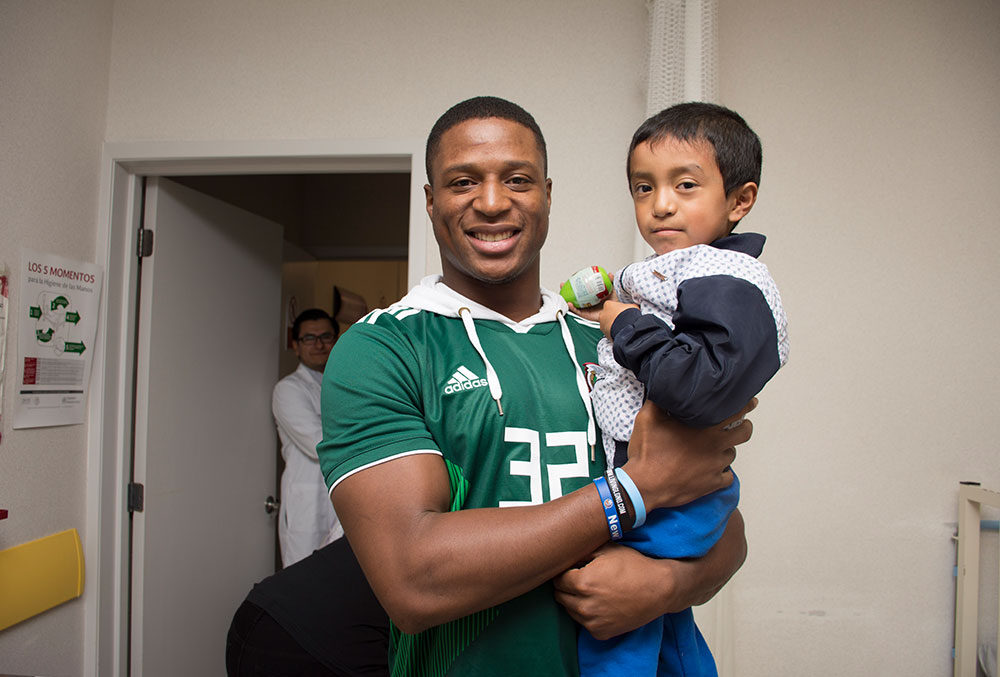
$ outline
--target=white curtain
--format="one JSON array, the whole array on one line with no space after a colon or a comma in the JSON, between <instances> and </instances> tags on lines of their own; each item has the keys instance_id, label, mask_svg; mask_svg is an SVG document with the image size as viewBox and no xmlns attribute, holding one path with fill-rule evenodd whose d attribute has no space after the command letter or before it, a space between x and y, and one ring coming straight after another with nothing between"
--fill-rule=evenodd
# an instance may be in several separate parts
<instances>
[{"instance_id":1,"label":"white curtain","mask_svg":"<svg viewBox=\"0 0 1000 677\"><path fill-rule=\"evenodd\" d=\"M647 84L646 117L650 116L669 106L686 101L717 101L718 39L718 0L647 0L649 19L646 65ZM712 651L721 677L734 674L733 619L731 593L726 586L711 602L695 609L697 623ZM641 260L653 252L635 230L634 259Z\"/></svg>"},{"instance_id":2,"label":"white curtain","mask_svg":"<svg viewBox=\"0 0 1000 677\"><path fill-rule=\"evenodd\" d=\"M686 101L715 101L717 96L717 23L718 7L717 0L646 0L649 15L646 60L647 91L646 102L646 116L650 116L669 106ZM636 260L643 258L652 251L636 232L634 251Z\"/></svg>"}]
</instances>

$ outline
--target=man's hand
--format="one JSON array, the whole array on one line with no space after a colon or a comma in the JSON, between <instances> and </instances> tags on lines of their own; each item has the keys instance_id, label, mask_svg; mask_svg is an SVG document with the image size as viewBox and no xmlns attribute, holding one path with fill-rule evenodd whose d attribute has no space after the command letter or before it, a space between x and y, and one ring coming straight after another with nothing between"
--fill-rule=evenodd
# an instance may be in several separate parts
<instances>
[{"instance_id":1,"label":"man's hand","mask_svg":"<svg viewBox=\"0 0 1000 677\"><path fill-rule=\"evenodd\" d=\"M553 580L556 600L566 608L570 616L598 639L607 639L635 629L666 613L674 613L695 605L703 604L713 597L742 565L747 554L742 515L737 511L731 516L725 532L716 545L703 558L692 560L651 559L626 546L608 544L597 550L588 561L578 568L570 569Z\"/></svg>"},{"instance_id":2,"label":"man's hand","mask_svg":"<svg viewBox=\"0 0 1000 677\"><path fill-rule=\"evenodd\" d=\"M673 419L653 403L647 401L636 416L634 429L628 448L628 461L624 467L637 486L648 510L683 505L714 491L729 487L734 478L729 468L736 456L735 446L746 442L752 434L752 423L743 417L758 405L755 397L742 411L716 427L700 430L686 426ZM732 425L742 419L741 425Z\"/></svg>"},{"instance_id":3,"label":"man's hand","mask_svg":"<svg viewBox=\"0 0 1000 677\"><path fill-rule=\"evenodd\" d=\"M650 592L661 587L651 584L651 577L662 575L653 571L655 561L626 546L607 544L593 553L591 559L578 568L570 569L553 580L556 601L563 605L571 617L598 639L607 639L639 627L663 614L665 602Z\"/></svg>"}]
</instances>

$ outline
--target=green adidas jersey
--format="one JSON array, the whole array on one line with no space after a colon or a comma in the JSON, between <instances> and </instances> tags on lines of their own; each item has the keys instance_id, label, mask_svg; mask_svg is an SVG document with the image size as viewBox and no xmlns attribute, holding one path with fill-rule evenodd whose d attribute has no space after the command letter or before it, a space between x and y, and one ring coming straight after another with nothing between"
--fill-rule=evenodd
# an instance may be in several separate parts
<instances>
[{"instance_id":1,"label":"green adidas jersey","mask_svg":"<svg viewBox=\"0 0 1000 677\"><path fill-rule=\"evenodd\" d=\"M452 510L538 504L582 488L605 469L599 436L593 461L587 439L588 416L576 384L576 374L557 321L513 327L499 321L475 320L476 333L502 387L503 417L489 392L483 360L472 344L460 319L397 305L386 311L376 311L350 328L336 344L327 366L323 386L323 441L317 449L328 486L373 464L416 452L441 453L451 477ZM393 675L577 675L577 626L555 601L550 583L506 603L412 636L392 630L390 655ZM570 315L566 319L579 366L596 361L596 345L602 335L595 325Z\"/></svg>"}]
</instances>

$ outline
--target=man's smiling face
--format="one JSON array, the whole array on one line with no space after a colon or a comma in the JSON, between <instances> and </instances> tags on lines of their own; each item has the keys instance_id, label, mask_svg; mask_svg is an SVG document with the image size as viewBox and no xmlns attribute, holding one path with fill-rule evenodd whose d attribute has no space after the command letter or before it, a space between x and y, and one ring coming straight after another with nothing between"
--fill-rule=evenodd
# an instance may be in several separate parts
<instances>
[{"instance_id":1,"label":"man's smiling face","mask_svg":"<svg viewBox=\"0 0 1000 677\"><path fill-rule=\"evenodd\" d=\"M551 202L551 182L545 177L543 156L531 131L520 124L500 118L470 119L452 127L441 136L438 151L432 162L432 185L425 186L426 206L441 251L444 282L460 293L476 299L475 288L512 282L529 270L538 266L539 252L547 236L549 210Z\"/></svg>"}]
</instances>

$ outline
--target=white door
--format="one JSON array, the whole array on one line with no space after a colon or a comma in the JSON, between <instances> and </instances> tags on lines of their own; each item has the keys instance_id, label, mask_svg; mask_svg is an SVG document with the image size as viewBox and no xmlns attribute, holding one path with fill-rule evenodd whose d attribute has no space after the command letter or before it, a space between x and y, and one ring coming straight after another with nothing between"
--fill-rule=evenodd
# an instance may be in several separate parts
<instances>
[{"instance_id":1,"label":"white door","mask_svg":"<svg viewBox=\"0 0 1000 677\"><path fill-rule=\"evenodd\" d=\"M282 231L279 225L165 179L151 177L147 183L144 226L155 234L153 254L142 262L137 365L135 441L135 481L144 485L144 510L133 515L131 675L145 677L223 675L226 633L235 610L255 582L274 572L274 520L264 509L265 497L274 493L276 435L269 405L278 367Z\"/></svg>"}]
</instances>

